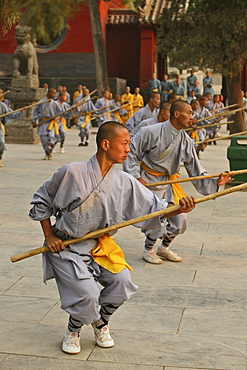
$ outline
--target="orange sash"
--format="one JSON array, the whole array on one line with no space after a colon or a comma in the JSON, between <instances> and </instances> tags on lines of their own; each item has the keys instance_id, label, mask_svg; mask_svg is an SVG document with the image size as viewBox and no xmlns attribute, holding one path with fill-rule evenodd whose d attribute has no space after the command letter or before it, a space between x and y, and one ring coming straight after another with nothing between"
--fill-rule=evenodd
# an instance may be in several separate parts
<instances>
[{"instance_id":1,"label":"orange sash","mask_svg":"<svg viewBox=\"0 0 247 370\"><path fill-rule=\"evenodd\" d=\"M179 204L179 199L180 199L186 195L181 186L179 183L173 183L175 184L171 184L174 198L174 204ZM166 173L162 173L155 171L151 169L142 162L140 164L143 169L148 173L155 176L163 176L167 175ZM175 173L176 174L170 175L168 176L168 180L174 180L180 177L179 176L179 175Z\"/></svg>"},{"instance_id":2,"label":"orange sash","mask_svg":"<svg viewBox=\"0 0 247 370\"><path fill-rule=\"evenodd\" d=\"M115 242L113 238L109 234L105 234L98 238L98 243L90 252L94 260L101 266L113 273L117 273L127 267L131 272L132 270L129 264L125 261L125 257L121 249Z\"/></svg>"}]
</instances>

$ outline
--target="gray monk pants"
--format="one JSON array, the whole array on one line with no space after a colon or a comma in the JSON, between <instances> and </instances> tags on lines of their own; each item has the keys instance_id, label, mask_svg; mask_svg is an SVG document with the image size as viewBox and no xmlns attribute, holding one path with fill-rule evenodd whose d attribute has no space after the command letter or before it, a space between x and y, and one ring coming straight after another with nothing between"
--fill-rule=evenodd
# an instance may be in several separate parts
<instances>
[{"instance_id":1,"label":"gray monk pants","mask_svg":"<svg viewBox=\"0 0 247 370\"><path fill-rule=\"evenodd\" d=\"M75 270L71 261L61 259L52 253L46 253L49 261L52 265L61 300L61 308L70 314L74 318L87 325L94 322L100 318L99 311L99 306L110 304L117 306L120 306L123 302L127 300L134 294L138 287L131 282L130 271L126 268L116 274L112 273L99 265L93 260L88 266L82 261L83 266L88 269L89 273L86 278L80 279L76 276ZM98 282L104 287L101 291L97 282Z\"/></svg>"}]
</instances>

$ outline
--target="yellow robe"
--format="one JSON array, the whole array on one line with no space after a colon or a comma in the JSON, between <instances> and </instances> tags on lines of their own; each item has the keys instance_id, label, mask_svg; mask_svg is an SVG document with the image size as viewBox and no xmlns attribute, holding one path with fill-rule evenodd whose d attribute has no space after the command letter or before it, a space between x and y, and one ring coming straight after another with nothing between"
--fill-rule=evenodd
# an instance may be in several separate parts
<instances>
[{"instance_id":1,"label":"yellow robe","mask_svg":"<svg viewBox=\"0 0 247 370\"><path fill-rule=\"evenodd\" d=\"M121 96L121 103L124 104L124 103L129 102L130 104L123 107L126 110L128 114L124 117L122 118L124 123L125 124L129 118L133 116L133 108L132 104L133 100L133 94L130 94L132 93L127 94L126 93Z\"/></svg>"},{"instance_id":2,"label":"yellow robe","mask_svg":"<svg viewBox=\"0 0 247 370\"><path fill-rule=\"evenodd\" d=\"M140 94L135 95L134 93L133 98L133 111L134 113L144 106L144 102L143 98L141 94Z\"/></svg>"}]
</instances>

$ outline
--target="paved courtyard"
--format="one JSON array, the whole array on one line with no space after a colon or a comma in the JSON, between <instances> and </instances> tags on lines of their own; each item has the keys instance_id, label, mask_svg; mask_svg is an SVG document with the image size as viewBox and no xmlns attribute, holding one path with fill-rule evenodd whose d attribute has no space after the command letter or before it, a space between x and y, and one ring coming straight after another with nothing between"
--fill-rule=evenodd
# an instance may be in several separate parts
<instances>
[{"instance_id":1,"label":"paved courtyard","mask_svg":"<svg viewBox=\"0 0 247 370\"><path fill-rule=\"evenodd\" d=\"M52 161L43 161L42 145L25 145L7 144L7 151L4 155L4 167L0 169L0 234L0 370L14 369L23 370L43 369L128 370L246 370L247 320L247 255L246 251L247 229L247 192L238 192L200 204L188 215L189 225L187 232L175 240L173 250L183 256L183 263L173 263L164 260L163 265L150 265L141 259L144 238L139 229L132 226L120 230L116 236L116 240L125 253L127 261L133 268L132 279L140 287L136 294L113 315L110 325L115 344L114 348L104 349L95 346L92 328L88 326L83 328L81 336L82 352L77 355L67 355L61 351L61 340L67 324L67 314L60 309L60 301L54 281L49 281L47 286L42 283L41 255L15 263L10 262L10 256L42 245L43 240L40 224L29 219L28 215L32 194L61 165L74 161L88 160L95 151L95 135L91 135L89 147L78 147L79 139L77 130L73 128L68 131L64 154L56 153ZM230 141L221 139L216 146L210 145L202 155L201 164L211 173L217 173L230 168L225 154ZM188 195L200 196L189 182L183 186ZM185 177L185 169L181 167L181 177ZM222 127L221 135L228 134Z\"/></svg>"}]
</instances>

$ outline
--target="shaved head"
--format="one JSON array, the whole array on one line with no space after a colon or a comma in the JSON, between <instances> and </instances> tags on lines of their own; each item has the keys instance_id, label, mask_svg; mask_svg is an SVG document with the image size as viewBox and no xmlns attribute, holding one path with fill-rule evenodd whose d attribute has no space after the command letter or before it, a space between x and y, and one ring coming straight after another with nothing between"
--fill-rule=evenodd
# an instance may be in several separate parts
<instances>
[{"instance_id":1,"label":"shaved head","mask_svg":"<svg viewBox=\"0 0 247 370\"><path fill-rule=\"evenodd\" d=\"M113 121L110 121L106 122L100 126L97 133L96 140L97 147L99 150L102 140L108 140L111 142L119 135L120 131L121 130L125 130L128 132L127 128L122 124L118 122Z\"/></svg>"},{"instance_id":2,"label":"shaved head","mask_svg":"<svg viewBox=\"0 0 247 370\"><path fill-rule=\"evenodd\" d=\"M174 113L175 111L179 111L179 112L184 109L186 109L189 105L190 107L189 103L186 102L182 100L177 100L172 103L170 111L171 117L172 118L174 117Z\"/></svg>"}]
</instances>

